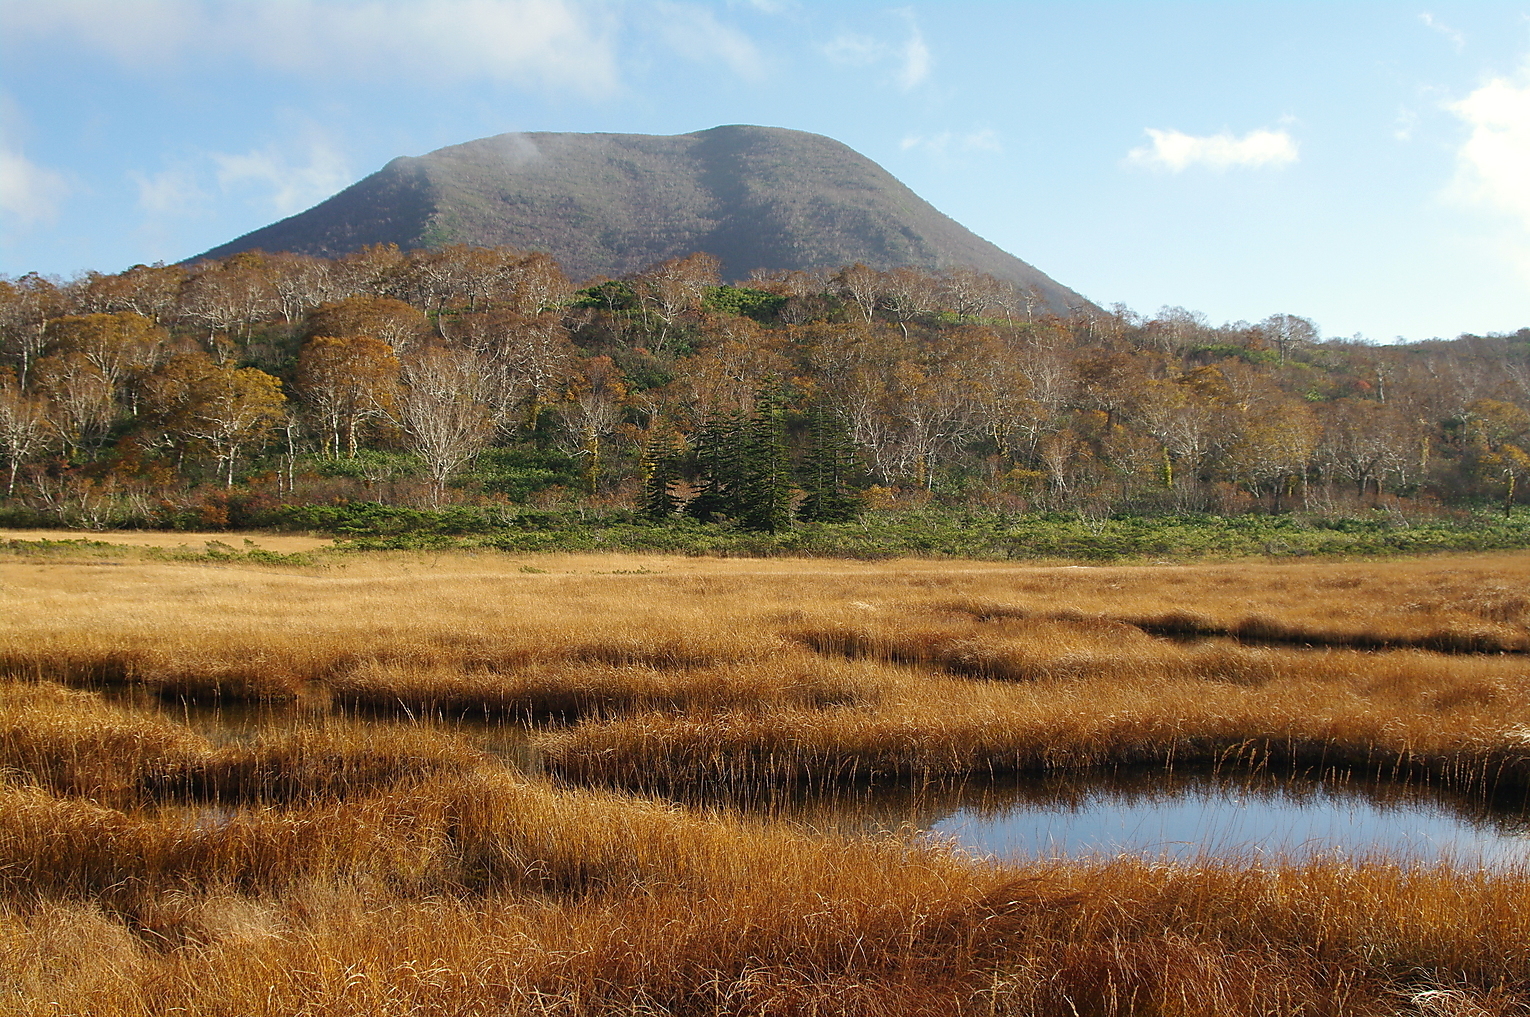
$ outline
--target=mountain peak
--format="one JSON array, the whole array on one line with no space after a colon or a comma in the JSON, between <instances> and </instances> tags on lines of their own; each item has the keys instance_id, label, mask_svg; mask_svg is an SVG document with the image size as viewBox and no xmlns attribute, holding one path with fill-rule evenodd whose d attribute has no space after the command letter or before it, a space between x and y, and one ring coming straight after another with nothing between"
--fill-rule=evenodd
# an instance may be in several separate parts
<instances>
[{"instance_id":1,"label":"mountain peak","mask_svg":"<svg viewBox=\"0 0 1530 1017\"><path fill-rule=\"evenodd\" d=\"M1087 303L1082 297L943 215L871 160L833 139L803 131L748 125L727 125L670 136L603 133L511 133L453 145L416 157L401 157L317 206L208 251L200 257L219 258L255 248L336 257L370 244L394 243L406 249L459 243L547 251L574 280L621 276L669 258L704 250L721 258L725 278L742 278L755 269L782 270L836 267L861 261L878 269L907 266L936 270L964 265L1033 289L1059 314Z\"/></svg>"}]
</instances>

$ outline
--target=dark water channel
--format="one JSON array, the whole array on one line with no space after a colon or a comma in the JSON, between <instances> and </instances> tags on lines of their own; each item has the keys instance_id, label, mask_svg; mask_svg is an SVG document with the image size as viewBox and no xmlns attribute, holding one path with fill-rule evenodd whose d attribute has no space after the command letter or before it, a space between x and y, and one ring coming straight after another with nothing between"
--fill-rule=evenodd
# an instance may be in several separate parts
<instances>
[{"instance_id":1,"label":"dark water channel","mask_svg":"<svg viewBox=\"0 0 1530 1017\"><path fill-rule=\"evenodd\" d=\"M1235 858L1254 861L1301 860L1325 855L1425 863L1441 860L1498 867L1530 865L1530 792L1473 797L1433 785L1336 774L1282 774L1234 769L1225 771L1090 771L942 786L857 789L774 802L763 810L812 829L944 839L975 855L1009 859L1114 857L1123 854L1153 859ZM531 728L519 723L469 719L437 720L359 715L318 703L272 706L198 705L123 692L139 706L150 706L184 723L216 743L232 743L312 725L425 725L463 737L518 770L539 770Z\"/></svg>"}]
</instances>

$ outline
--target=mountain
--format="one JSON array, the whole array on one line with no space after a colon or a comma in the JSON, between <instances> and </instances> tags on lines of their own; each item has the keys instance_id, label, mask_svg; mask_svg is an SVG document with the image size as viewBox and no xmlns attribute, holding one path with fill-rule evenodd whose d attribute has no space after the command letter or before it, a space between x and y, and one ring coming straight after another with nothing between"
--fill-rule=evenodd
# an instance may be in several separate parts
<instances>
[{"instance_id":1,"label":"mountain","mask_svg":"<svg viewBox=\"0 0 1530 1017\"><path fill-rule=\"evenodd\" d=\"M803 269L863 263L882 269L905 265L929 269L966 266L1036 289L1051 308L1061 314L1088 301L939 212L874 162L833 139L796 130L734 125L675 136L560 133L507 134L443 148L420 157L402 157L316 206L206 252L198 258L222 258L246 250L293 251L335 258L369 244L394 243L405 249L453 244L500 245L550 252L574 281L627 274L668 258L705 250L722 259L724 278L742 278L755 269Z\"/></svg>"}]
</instances>

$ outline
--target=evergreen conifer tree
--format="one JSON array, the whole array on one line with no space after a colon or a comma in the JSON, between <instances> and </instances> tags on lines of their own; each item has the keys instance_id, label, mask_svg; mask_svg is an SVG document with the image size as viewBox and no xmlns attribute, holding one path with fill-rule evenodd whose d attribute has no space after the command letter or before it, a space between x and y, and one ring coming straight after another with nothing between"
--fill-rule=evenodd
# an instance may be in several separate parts
<instances>
[{"instance_id":1,"label":"evergreen conifer tree","mask_svg":"<svg viewBox=\"0 0 1530 1017\"><path fill-rule=\"evenodd\" d=\"M798 517L804 521L845 522L857 518L862 508L851 479L858 470L858 461L841 415L820 405L815 406L809 418L809 447L801 465L800 474L806 496L798 510Z\"/></svg>"},{"instance_id":2,"label":"evergreen conifer tree","mask_svg":"<svg viewBox=\"0 0 1530 1017\"><path fill-rule=\"evenodd\" d=\"M772 532L790 525L791 484L787 461L781 400L777 393L768 391L757 394L755 413L748 419L735 415L708 424L697 437L695 464L700 493L686 506L686 514L703 521L733 520L746 529Z\"/></svg>"},{"instance_id":3,"label":"evergreen conifer tree","mask_svg":"<svg viewBox=\"0 0 1530 1017\"><path fill-rule=\"evenodd\" d=\"M674 491L674 485L680 478L680 464L676 449L675 435L667 430L656 429L645 447L641 463L644 479L641 513L644 517L657 521L672 517L680 506Z\"/></svg>"},{"instance_id":4,"label":"evergreen conifer tree","mask_svg":"<svg viewBox=\"0 0 1530 1017\"><path fill-rule=\"evenodd\" d=\"M735 415L709 422L697 435L694 456L696 481L699 491L686 507L686 514L704 522L713 522L736 516L744 421Z\"/></svg>"},{"instance_id":5,"label":"evergreen conifer tree","mask_svg":"<svg viewBox=\"0 0 1530 1017\"><path fill-rule=\"evenodd\" d=\"M744 430L739 494L736 515L741 525L750 530L773 532L788 527L791 521L791 479L788 463L783 419L784 407L779 390L771 389L756 393L754 414Z\"/></svg>"}]
</instances>

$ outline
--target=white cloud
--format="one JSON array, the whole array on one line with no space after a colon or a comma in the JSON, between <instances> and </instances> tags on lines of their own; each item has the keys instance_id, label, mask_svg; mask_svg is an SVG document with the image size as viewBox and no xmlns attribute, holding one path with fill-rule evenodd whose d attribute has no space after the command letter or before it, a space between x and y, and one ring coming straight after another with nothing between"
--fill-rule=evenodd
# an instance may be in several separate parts
<instances>
[{"instance_id":1,"label":"white cloud","mask_svg":"<svg viewBox=\"0 0 1530 1017\"><path fill-rule=\"evenodd\" d=\"M1441 22L1430 13L1426 12L1419 15L1419 19L1425 26L1447 38L1458 53L1464 50L1466 42L1466 37L1463 33Z\"/></svg>"},{"instance_id":2,"label":"white cloud","mask_svg":"<svg viewBox=\"0 0 1530 1017\"><path fill-rule=\"evenodd\" d=\"M294 155L276 144L242 153L205 152L152 173L133 171L127 175L138 191L138 206L153 219L165 220L202 214L219 193L233 196L281 216L293 215L327 198L355 181L345 158L314 128L306 130L307 147ZM507 136L504 143L505 158L523 161L536 156L535 146L520 136Z\"/></svg>"},{"instance_id":3,"label":"white cloud","mask_svg":"<svg viewBox=\"0 0 1530 1017\"><path fill-rule=\"evenodd\" d=\"M485 78L600 95L614 91L619 77L613 45L616 22L598 0L265 0L233 3L198 0L49 0L45 3L7 3L7 33L13 41L30 34L58 34L112 54L127 66L167 68L172 57L195 52L221 58L232 55L306 76L389 77L415 73L423 81Z\"/></svg>"},{"instance_id":4,"label":"white cloud","mask_svg":"<svg viewBox=\"0 0 1530 1017\"><path fill-rule=\"evenodd\" d=\"M536 143L523 133L507 133L480 142L487 150L496 150L507 165L511 167L520 167L540 158L542 154Z\"/></svg>"},{"instance_id":5,"label":"white cloud","mask_svg":"<svg viewBox=\"0 0 1530 1017\"><path fill-rule=\"evenodd\" d=\"M238 60L308 78L342 77L371 80L409 76L420 82L490 80L601 97L617 92L622 81L618 53L639 36L655 39L687 58L719 62L747 80L762 78L767 63L748 35L719 21L714 4L661 0L219 0L52 0L40 3L4 2L7 40L13 44L38 35L56 36L110 55L125 66L149 72L186 69L193 60ZM911 35L901 48L900 81L916 84L928 74L929 52L909 15ZM797 8L785 0L747 0L750 10L781 15Z\"/></svg>"},{"instance_id":6,"label":"white cloud","mask_svg":"<svg viewBox=\"0 0 1530 1017\"><path fill-rule=\"evenodd\" d=\"M0 211L25 223L52 221L57 216L59 203L70 193L70 188L64 177L56 171L37 165L18 152L0 149Z\"/></svg>"},{"instance_id":7,"label":"white cloud","mask_svg":"<svg viewBox=\"0 0 1530 1017\"><path fill-rule=\"evenodd\" d=\"M821 48L830 61L843 66L858 67L871 66L886 56L889 50L886 44L870 37L848 33L844 33L831 40Z\"/></svg>"},{"instance_id":8,"label":"white cloud","mask_svg":"<svg viewBox=\"0 0 1530 1017\"><path fill-rule=\"evenodd\" d=\"M614 90L619 75L610 40L592 29L606 19L595 17L592 4L566 0L361 0L357 2L322 2L318 0L288 0L280 3L237 4L227 27L252 58L298 73L331 72L369 77L392 77L404 72L423 75L422 80L482 78L601 94Z\"/></svg>"},{"instance_id":9,"label":"white cloud","mask_svg":"<svg viewBox=\"0 0 1530 1017\"><path fill-rule=\"evenodd\" d=\"M1287 131L1262 129L1237 137L1228 132L1199 137L1172 130L1146 129L1152 144L1128 152L1127 161L1133 165L1179 172L1197 165L1219 171L1236 168L1280 167L1298 161L1298 147Z\"/></svg>"},{"instance_id":10,"label":"white cloud","mask_svg":"<svg viewBox=\"0 0 1530 1017\"><path fill-rule=\"evenodd\" d=\"M922 83L929 77L932 63L931 55L916 21L911 11L904 11L909 24L909 38L902 44L900 52L901 64L897 77L899 85L904 91L910 91Z\"/></svg>"},{"instance_id":11,"label":"white cloud","mask_svg":"<svg viewBox=\"0 0 1530 1017\"><path fill-rule=\"evenodd\" d=\"M754 44L742 33L719 23L711 11L699 6L661 1L653 6L660 17L659 27L663 40L676 52L691 59L720 61L744 79L758 80L764 76L764 61Z\"/></svg>"},{"instance_id":12,"label":"white cloud","mask_svg":"<svg viewBox=\"0 0 1530 1017\"><path fill-rule=\"evenodd\" d=\"M729 6L746 6L762 14L773 16L796 12L800 5L794 0L729 0Z\"/></svg>"},{"instance_id":13,"label":"white cloud","mask_svg":"<svg viewBox=\"0 0 1530 1017\"><path fill-rule=\"evenodd\" d=\"M282 153L271 147L242 154L213 153L211 157L216 164L218 184L226 193L250 185L269 190L268 201L278 215L287 216L303 210L329 197L355 180L340 154L320 139L310 143L306 164L295 165Z\"/></svg>"},{"instance_id":14,"label":"white cloud","mask_svg":"<svg viewBox=\"0 0 1530 1017\"><path fill-rule=\"evenodd\" d=\"M46 3L5 3L6 34L13 43L31 35L57 35L89 48L105 51L127 66L145 69L161 67L169 55L199 41L205 42L211 27L201 0L50 0Z\"/></svg>"},{"instance_id":15,"label":"white cloud","mask_svg":"<svg viewBox=\"0 0 1530 1017\"><path fill-rule=\"evenodd\" d=\"M1524 268L1530 274L1530 66L1513 78L1494 78L1459 101L1446 105L1469 129L1468 137L1457 152L1457 173L1449 192L1457 200L1508 215L1510 225L1521 237L1517 246Z\"/></svg>"},{"instance_id":16,"label":"white cloud","mask_svg":"<svg viewBox=\"0 0 1530 1017\"><path fill-rule=\"evenodd\" d=\"M911 9L902 8L893 12L907 22L908 36L902 42L891 42L871 36L853 33L842 33L829 41L820 49L830 61L840 65L859 68L885 64L894 64L893 80L902 91L910 91L929 79L933 65L933 58Z\"/></svg>"},{"instance_id":17,"label":"white cloud","mask_svg":"<svg viewBox=\"0 0 1530 1017\"><path fill-rule=\"evenodd\" d=\"M942 132L932 135L907 135L900 141L900 148L906 151L918 149L942 156L955 152L1002 152L999 136L993 129L982 129L964 134Z\"/></svg>"},{"instance_id":18,"label":"white cloud","mask_svg":"<svg viewBox=\"0 0 1530 1017\"><path fill-rule=\"evenodd\" d=\"M195 170L187 165L178 165L151 175L135 172L129 174L138 190L140 207L156 215L184 214L190 208L201 205L209 196L198 180Z\"/></svg>"}]
</instances>

